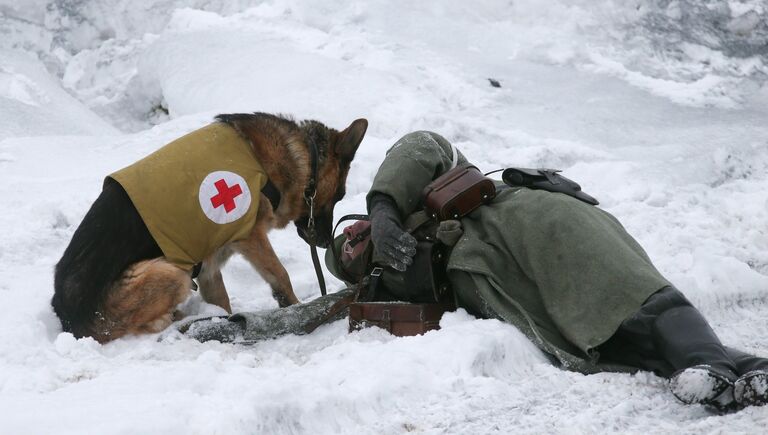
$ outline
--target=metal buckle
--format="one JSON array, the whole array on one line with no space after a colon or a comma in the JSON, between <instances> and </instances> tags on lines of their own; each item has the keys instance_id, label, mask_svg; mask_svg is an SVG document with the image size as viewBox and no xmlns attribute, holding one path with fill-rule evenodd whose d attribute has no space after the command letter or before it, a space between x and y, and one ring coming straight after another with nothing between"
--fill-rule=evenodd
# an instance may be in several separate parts
<instances>
[{"instance_id":1,"label":"metal buckle","mask_svg":"<svg viewBox=\"0 0 768 435\"><path fill-rule=\"evenodd\" d=\"M370 274L370 276L375 277L380 277L383 271L383 268L379 267L374 267Z\"/></svg>"},{"instance_id":2,"label":"metal buckle","mask_svg":"<svg viewBox=\"0 0 768 435\"><path fill-rule=\"evenodd\" d=\"M314 219L314 201L316 193L312 195L312 196L308 198L306 196L305 199L309 206L309 211L308 224L308 228L313 229L314 229L315 220Z\"/></svg>"}]
</instances>

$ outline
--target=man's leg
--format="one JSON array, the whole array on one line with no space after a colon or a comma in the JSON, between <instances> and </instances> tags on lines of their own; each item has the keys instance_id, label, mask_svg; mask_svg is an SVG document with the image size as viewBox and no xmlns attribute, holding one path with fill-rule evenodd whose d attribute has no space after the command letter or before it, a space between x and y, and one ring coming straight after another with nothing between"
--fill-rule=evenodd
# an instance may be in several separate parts
<instances>
[{"instance_id":1,"label":"man's leg","mask_svg":"<svg viewBox=\"0 0 768 435\"><path fill-rule=\"evenodd\" d=\"M608 359L651 370L670 378L670 389L677 398L686 403L701 403L723 408L733 404L733 384L738 377L735 364L705 319L677 289L666 287L650 297L637 313L625 320L615 335L599 350Z\"/></svg>"},{"instance_id":2,"label":"man's leg","mask_svg":"<svg viewBox=\"0 0 768 435\"><path fill-rule=\"evenodd\" d=\"M723 407L727 407L733 404L733 384L738 377L736 365L715 333L699 311L688 302L680 292L675 290L660 297L676 300L684 299L684 302L662 312L657 316L653 324L651 333L657 352L677 370L670 378L670 389L676 397L685 403L700 403Z\"/></svg>"}]
</instances>

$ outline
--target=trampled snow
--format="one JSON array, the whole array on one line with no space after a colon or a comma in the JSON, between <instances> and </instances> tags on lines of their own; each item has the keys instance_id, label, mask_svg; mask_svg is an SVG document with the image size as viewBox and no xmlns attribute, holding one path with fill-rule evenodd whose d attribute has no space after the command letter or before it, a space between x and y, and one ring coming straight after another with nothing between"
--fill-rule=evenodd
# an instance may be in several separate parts
<instances>
[{"instance_id":1,"label":"trampled snow","mask_svg":"<svg viewBox=\"0 0 768 435\"><path fill-rule=\"evenodd\" d=\"M371 126L350 172L346 196L335 215L364 211L364 197L386 149L406 132L425 128L446 136L483 170L506 166L555 167L579 182L642 243L659 269L703 311L725 342L768 357L768 86L768 5L759 0L601 2L600 8L587 0L443 1L300 2L289 0L190 1L174 0L0 0L0 297L0 433L606 433L761 433L768 422L768 408L751 408L725 416L710 415L703 407L681 405L666 389L666 381L649 373L581 375L556 369L520 332L500 321L475 319L461 311L445 316L441 329L419 337L395 338L377 329L348 334L343 320L304 336L289 336L249 346L197 342L175 333L121 339L106 345L64 334L50 306L53 268L101 186L104 176L211 120L216 113L240 111L282 112L343 128L356 118L367 117ZM307 246L291 226L270 236L301 300L310 300L319 294ZM238 257L223 271L236 312L275 307L268 285ZM185 307L201 315L221 312L194 296ZM331 289L342 284L326 274Z\"/></svg>"}]
</instances>

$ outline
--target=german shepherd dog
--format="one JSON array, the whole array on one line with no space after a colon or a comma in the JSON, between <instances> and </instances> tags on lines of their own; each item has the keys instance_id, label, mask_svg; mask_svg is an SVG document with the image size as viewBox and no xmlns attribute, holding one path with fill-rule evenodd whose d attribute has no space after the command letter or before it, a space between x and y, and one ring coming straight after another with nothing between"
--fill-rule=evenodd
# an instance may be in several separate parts
<instances>
[{"instance_id":1,"label":"german shepherd dog","mask_svg":"<svg viewBox=\"0 0 768 435\"><path fill-rule=\"evenodd\" d=\"M90 336L102 343L130 334L152 333L162 331L176 319L175 307L186 299L193 287L191 273L167 261L127 193L117 181L107 178L103 190L87 213L55 268L53 307L65 330L77 337ZM314 217L317 246L327 247L332 239L333 208L344 197L346 179L350 165L367 129L367 120L359 119L340 132L313 120L296 122L287 117L262 113L217 115L216 121L228 125L249 142L266 175L281 196L277 208L261 193L253 227L246 239L226 244L203 260L198 282L202 299L232 312L220 269L234 252L241 253L271 287L273 295L281 307L298 303L288 275L267 238L267 232L273 228L282 228L294 221L300 236L307 242L310 208L304 196L311 176L311 147L315 146L317 162L316 195L314 199Z\"/></svg>"}]
</instances>

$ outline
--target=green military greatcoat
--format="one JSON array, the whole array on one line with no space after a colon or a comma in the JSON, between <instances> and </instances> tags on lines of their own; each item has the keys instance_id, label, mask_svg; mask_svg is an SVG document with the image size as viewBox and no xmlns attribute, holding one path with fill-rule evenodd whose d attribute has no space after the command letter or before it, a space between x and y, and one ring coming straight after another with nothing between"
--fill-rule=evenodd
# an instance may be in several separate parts
<instances>
[{"instance_id":1,"label":"green military greatcoat","mask_svg":"<svg viewBox=\"0 0 768 435\"><path fill-rule=\"evenodd\" d=\"M459 306L478 316L499 318L516 326L544 351L565 368L588 373L604 370L621 370L619 366L598 365L596 348L614 334L623 320L635 312L651 294L670 284L656 269L642 248L610 213L563 194L525 188L510 188L500 183L501 188L492 203L479 208L462 219L464 234L453 249L448 262L448 272ZM389 151L376 176L368 197L377 192L392 196L404 218L419 209L422 190L428 183L451 167L454 151L445 139L432 132L414 132L400 139ZM463 164L467 160L459 152L458 162Z\"/></svg>"}]
</instances>

